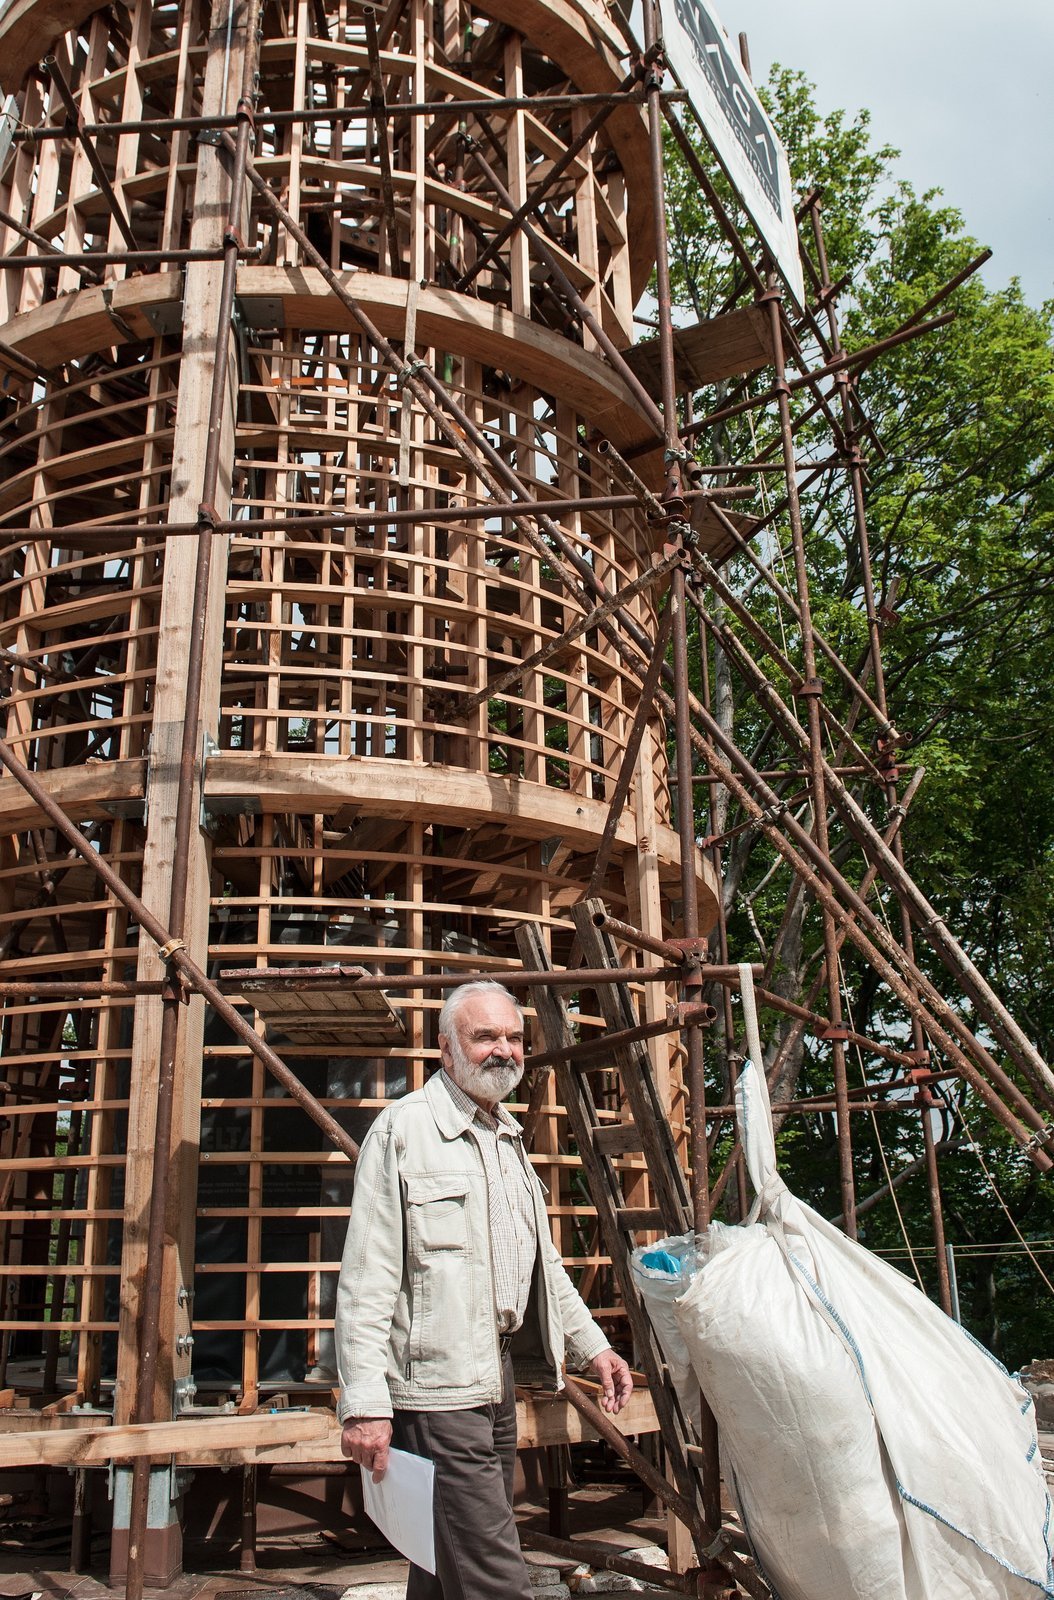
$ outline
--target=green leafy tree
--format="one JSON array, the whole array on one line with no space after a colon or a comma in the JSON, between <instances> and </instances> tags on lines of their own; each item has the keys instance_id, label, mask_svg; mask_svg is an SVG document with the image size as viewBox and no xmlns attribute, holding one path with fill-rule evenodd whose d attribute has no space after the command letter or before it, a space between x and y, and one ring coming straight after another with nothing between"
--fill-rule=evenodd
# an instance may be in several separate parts
<instances>
[{"instance_id":1,"label":"green leafy tree","mask_svg":"<svg viewBox=\"0 0 1054 1600\"><path fill-rule=\"evenodd\" d=\"M1054 777L1052 631L1054 627L1054 363L1051 352L1053 306L1028 306L1016 284L994 291L973 275L951 297L954 323L890 350L861 370L856 389L874 430L859 436L866 458L867 521L875 584L884 617L883 659L890 711L903 740L900 761L927 773L903 829L908 868L1047 1058L1054 1050ZM819 190L831 278L840 285L839 314L844 345L854 351L882 339L923 307L979 253L956 211L892 175L897 152L873 146L866 113L821 115L802 75L774 68L767 97L800 193ZM1054 1352L1054 1301L1014 1232L1038 1242L1051 1236L1049 1186L959 1082L941 1087L942 1180L949 1236L963 1254L960 1288L968 1325L1012 1363ZM724 852L726 902L734 949L773 958L774 986L800 1000L821 970L821 921L760 836L712 785L699 832L730 833ZM854 1122L858 1193L877 1198L860 1216L869 1244L894 1251L910 1239L919 1272L931 1292L935 1281L919 1113L905 1109ZM847 475L839 470L803 479L802 499L814 618L856 673L868 661L861 564ZM735 262L689 170L670 146L670 269L683 315L704 319L745 298ZM830 1216L840 1209L832 1122L821 1116L785 1120L780 1151L791 1181ZM765 763L796 764L722 651L709 647L713 703L743 749ZM847 1005L855 1028L899 1046L908 1041L903 1015L847 943L842 954ZM773 408L763 406L709 428L700 439L700 461L753 460L775 441ZM783 1099L830 1088L829 1054L804 1035L787 1054L778 1087ZM739 556L726 565L726 578L777 640L783 626L770 592ZM693 396L696 418L768 386L766 371ZM831 430L820 416L801 423L796 440L798 459L820 459L831 450ZM777 519L761 551L792 590L784 520ZM833 840L841 870L859 879L864 866L850 840ZM918 956L950 999L953 983L920 939ZM801 783L788 779L781 791L809 819ZM800 334L805 359L818 366L824 358L806 326ZM883 810L873 788L858 784L860 798L880 821ZM828 677L828 699L844 720L850 704ZM789 1028L773 1015L770 1062ZM770 660L766 667L785 698L790 688ZM792 635L783 642L796 667L801 658ZM718 174L715 180L732 212L736 203ZM795 399L799 419L811 402L807 393Z\"/></svg>"}]
</instances>

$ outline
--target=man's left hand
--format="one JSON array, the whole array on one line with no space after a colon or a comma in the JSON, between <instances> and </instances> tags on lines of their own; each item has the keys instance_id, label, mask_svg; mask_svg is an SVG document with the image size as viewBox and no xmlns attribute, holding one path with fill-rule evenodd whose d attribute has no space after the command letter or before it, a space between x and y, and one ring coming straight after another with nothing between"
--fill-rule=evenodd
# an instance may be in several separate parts
<instances>
[{"instance_id":1,"label":"man's left hand","mask_svg":"<svg viewBox=\"0 0 1054 1600\"><path fill-rule=\"evenodd\" d=\"M602 1389L599 1402L602 1409L613 1414L618 1413L630 1399L633 1388L631 1372L627 1362L610 1347L598 1353L590 1363L590 1372L601 1381Z\"/></svg>"}]
</instances>

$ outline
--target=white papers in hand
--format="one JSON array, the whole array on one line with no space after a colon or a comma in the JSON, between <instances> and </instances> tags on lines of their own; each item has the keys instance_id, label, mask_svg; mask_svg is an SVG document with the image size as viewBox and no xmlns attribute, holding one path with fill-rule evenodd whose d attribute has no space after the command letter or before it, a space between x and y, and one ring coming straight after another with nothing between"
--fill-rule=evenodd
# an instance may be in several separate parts
<instances>
[{"instance_id":1,"label":"white papers in hand","mask_svg":"<svg viewBox=\"0 0 1054 1600\"><path fill-rule=\"evenodd\" d=\"M362 1467L364 1503L367 1514L389 1542L412 1563L430 1573L435 1574L433 1499L435 1467L431 1460L396 1449L390 1449L387 1469L380 1483L375 1483L371 1472Z\"/></svg>"}]
</instances>

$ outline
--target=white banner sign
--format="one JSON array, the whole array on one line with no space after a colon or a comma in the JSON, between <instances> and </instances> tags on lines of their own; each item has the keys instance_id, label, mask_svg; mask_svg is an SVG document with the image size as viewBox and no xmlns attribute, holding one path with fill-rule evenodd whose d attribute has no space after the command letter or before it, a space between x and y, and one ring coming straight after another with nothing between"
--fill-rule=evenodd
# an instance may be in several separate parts
<instances>
[{"instance_id":1,"label":"white banner sign","mask_svg":"<svg viewBox=\"0 0 1054 1600\"><path fill-rule=\"evenodd\" d=\"M689 97L690 105L743 204L795 299L804 306L804 286L787 156L723 26L707 0L660 0L663 36L668 62Z\"/></svg>"}]
</instances>

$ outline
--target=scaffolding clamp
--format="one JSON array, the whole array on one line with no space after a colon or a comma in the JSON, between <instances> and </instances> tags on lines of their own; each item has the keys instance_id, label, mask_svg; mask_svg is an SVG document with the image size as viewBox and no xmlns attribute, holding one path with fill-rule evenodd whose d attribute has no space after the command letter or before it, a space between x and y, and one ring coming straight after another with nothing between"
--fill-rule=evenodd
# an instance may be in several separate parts
<instances>
[{"instance_id":1,"label":"scaffolding clamp","mask_svg":"<svg viewBox=\"0 0 1054 1600\"><path fill-rule=\"evenodd\" d=\"M762 809L759 814L758 822L778 823L791 809L786 801L778 801Z\"/></svg>"},{"instance_id":2,"label":"scaffolding clamp","mask_svg":"<svg viewBox=\"0 0 1054 1600\"><path fill-rule=\"evenodd\" d=\"M642 57L638 60L635 70L646 92L655 89L662 90L665 73L665 55L661 53L654 59L649 61ZM662 52L662 41L658 40L655 48Z\"/></svg>"},{"instance_id":3,"label":"scaffolding clamp","mask_svg":"<svg viewBox=\"0 0 1054 1600\"><path fill-rule=\"evenodd\" d=\"M716 1009L707 1003L695 1001L682 1001L667 1008L667 1021L682 1029L692 1026L708 1026L716 1020L717 1014Z\"/></svg>"},{"instance_id":4,"label":"scaffolding clamp","mask_svg":"<svg viewBox=\"0 0 1054 1600\"><path fill-rule=\"evenodd\" d=\"M682 559L678 564L690 573L693 569L690 552L697 543L697 535L690 523L672 511L669 517L652 519L655 524L663 527L666 535L663 546L662 559L679 554ZM663 503L671 507L677 506L676 500Z\"/></svg>"},{"instance_id":5,"label":"scaffolding clamp","mask_svg":"<svg viewBox=\"0 0 1054 1600\"><path fill-rule=\"evenodd\" d=\"M158 953L162 960L167 962L171 960L172 956L179 951L188 949L185 942L182 938L175 937L169 940L164 944L158 947Z\"/></svg>"},{"instance_id":6,"label":"scaffolding clamp","mask_svg":"<svg viewBox=\"0 0 1054 1600\"><path fill-rule=\"evenodd\" d=\"M426 362L416 355L411 355L395 375L396 386L401 390L409 382L416 377L417 373L426 367Z\"/></svg>"},{"instance_id":7,"label":"scaffolding clamp","mask_svg":"<svg viewBox=\"0 0 1054 1600\"><path fill-rule=\"evenodd\" d=\"M1041 1129L1036 1131L1028 1141L1025 1147L1026 1151L1038 1150L1054 1140L1054 1121L1050 1121Z\"/></svg>"},{"instance_id":8,"label":"scaffolding clamp","mask_svg":"<svg viewBox=\"0 0 1054 1600\"><path fill-rule=\"evenodd\" d=\"M900 773L896 758L897 747L906 742L893 723L889 722L879 729L873 741L872 748L881 776L889 782L896 782L899 778Z\"/></svg>"}]
</instances>

